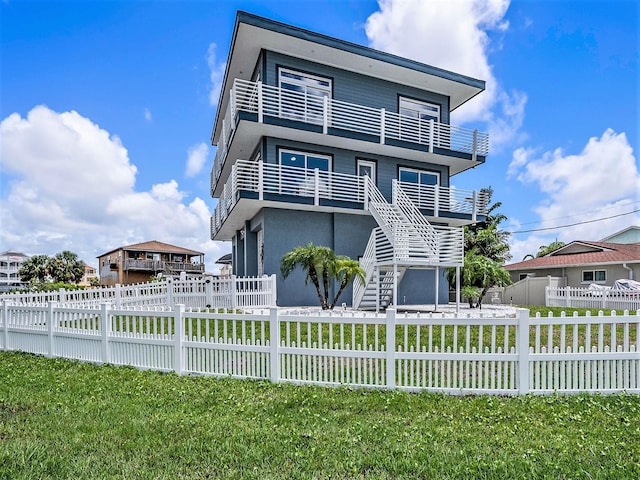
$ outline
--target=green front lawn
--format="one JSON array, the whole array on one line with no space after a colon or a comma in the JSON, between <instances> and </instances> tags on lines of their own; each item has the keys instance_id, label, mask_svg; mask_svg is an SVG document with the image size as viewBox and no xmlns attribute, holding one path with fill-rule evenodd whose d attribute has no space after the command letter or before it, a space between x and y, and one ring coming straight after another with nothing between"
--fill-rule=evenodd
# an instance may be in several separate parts
<instances>
[{"instance_id":1,"label":"green front lawn","mask_svg":"<svg viewBox=\"0 0 640 480\"><path fill-rule=\"evenodd\" d=\"M537 478L640 479L640 396L624 394L608 396L590 395L504 398L487 396L463 397L339 388L335 389L143 372L130 368L100 366L0 351L0 479L59 478L63 479L148 478L381 478L497 478Z\"/></svg>"}]
</instances>

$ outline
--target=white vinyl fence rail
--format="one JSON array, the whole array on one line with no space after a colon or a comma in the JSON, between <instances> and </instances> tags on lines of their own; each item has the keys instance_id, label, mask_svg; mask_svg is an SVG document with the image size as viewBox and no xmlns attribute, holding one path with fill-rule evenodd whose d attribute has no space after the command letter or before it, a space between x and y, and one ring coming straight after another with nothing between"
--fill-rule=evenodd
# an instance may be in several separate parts
<instances>
[{"instance_id":1,"label":"white vinyl fence rail","mask_svg":"<svg viewBox=\"0 0 640 480\"><path fill-rule=\"evenodd\" d=\"M583 308L600 309L635 310L640 310L640 295L611 290L591 290L587 288L563 287L546 287L545 293L545 297L546 306L553 307Z\"/></svg>"},{"instance_id":2,"label":"white vinyl fence rail","mask_svg":"<svg viewBox=\"0 0 640 480\"><path fill-rule=\"evenodd\" d=\"M268 308L276 305L277 295L275 275L265 276L259 277L242 277L218 278L207 276L183 279L168 277L161 281L127 285L119 285L78 290L67 290L63 289L53 292L37 292L6 294L0 295L0 301L29 305L44 305L50 302L72 306L95 306L107 302L114 304L117 308L131 306L154 306L173 307L179 303L189 308Z\"/></svg>"},{"instance_id":3,"label":"white vinyl fence rail","mask_svg":"<svg viewBox=\"0 0 640 480\"><path fill-rule=\"evenodd\" d=\"M106 303L99 306L71 307L50 303L44 306L15 305L3 301L0 311L0 349L24 351L43 355L186 374L196 374L334 386L340 385L460 394L495 394L506 395L589 392L610 393L625 391L640 393L640 354L638 350L640 315L614 315L530 318L527 310L520 309L516 318L398 315L392 308L382 315L345 312L341 314L283 314L275 307L261 313L217 313L187 309L181 304L172 309L159 307L116 308Z\"/></svg>"}]
</instances>

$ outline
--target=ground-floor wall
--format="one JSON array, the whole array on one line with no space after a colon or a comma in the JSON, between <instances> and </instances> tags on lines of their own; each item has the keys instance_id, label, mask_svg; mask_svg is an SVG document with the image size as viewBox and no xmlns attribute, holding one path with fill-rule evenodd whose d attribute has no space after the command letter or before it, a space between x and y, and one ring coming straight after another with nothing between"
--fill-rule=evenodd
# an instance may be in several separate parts
<instances>
[{"instance_id":1,"label":"ground-floor wall","mask_svg":"<svg viewBox=\"0 0 640 480\"><path fill-rule=\"evenodd\" d=\"M311 281L305 286L304 272L298 269L293 272L285 279L281 276L280 267L282 257L293 248L311 243L315 245L328 246L338 255L344 255L356 260L363 254L372 231L377 225L372 216L340 213L331 213L265 208L250 221L246 222L243 231L237 231L233 241L233 274L241 276L269 275L275 274L277 278L278 306L315 306L319 303L316 291ZM435 270L411 270L406 272L399 286L397 305L435 304ZM439 303L446 303L448 299L448 284L445 278L445 272L441 268L439 286ZM345 303L350 307L352 299L352 289L350 285L339 298L338 305ZM337 286L333 285L331 289L331 299L336 294Z\"/></svg>"}]
</instances>

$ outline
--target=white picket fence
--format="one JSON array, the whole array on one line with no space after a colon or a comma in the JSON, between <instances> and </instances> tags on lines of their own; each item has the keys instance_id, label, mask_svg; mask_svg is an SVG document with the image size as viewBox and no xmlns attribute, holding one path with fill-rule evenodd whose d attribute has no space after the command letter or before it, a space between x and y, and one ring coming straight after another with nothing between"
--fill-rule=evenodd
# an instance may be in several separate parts
<instances>
[{"instance_id":1,"label":"white picket fence","mask_svg":"<svg viewBox=\"0 0 640 480\"><path fill-rule=\"evenodd\" d=\"M79 307L84 306L99 305L105 302L113 303L117 308L129 306L156 306L173 307L178 304L191 308L268 308L276 305L277 295L275 275L259 277L242 277L218 278L207 276L184 279L168 277L161 281L127 285L120 285L74 290L61 289L53 292L39 292L4 294L0 296L0 301L29 305L44 305L50 302Z\"/></svg>"},{"instance_id":2,"label":"white picket fence","mask_svg":"<svg viewBox=\"0 0 640 480\"><path fill-rule=\"evenodd\" d=\"M454 394L496 394L505 395L590 392L611 393L624 391L640 393L640 315L617 315L529 318L528 310L519 309L516 318L476 317L454 317L442 315L399 315L392 309L381 315L350 312L330 314L283 314L278 308L244 313L224 313L185 308L182 304L172 308L154 307L118 308L106 303L97 306L73 307L51 303L40 307L3 302L0 311L0 349L24 351L42 355L186 374L196 374L334 386L345 385L362 387L444 392Z\"/></svg>"},{"instance_id":3,"label":"white picket fence","mask_svg":"<svg viewBox=\"0 0 640 480\"><path fill-rule=\"evenodd\" d=\"M611 290L591 290L587 288L563 287L546 287L545 292L545 297L546 306L553 307L581 308L623 310L640 310L640 295Z\"/></svg>"}]
</instances>

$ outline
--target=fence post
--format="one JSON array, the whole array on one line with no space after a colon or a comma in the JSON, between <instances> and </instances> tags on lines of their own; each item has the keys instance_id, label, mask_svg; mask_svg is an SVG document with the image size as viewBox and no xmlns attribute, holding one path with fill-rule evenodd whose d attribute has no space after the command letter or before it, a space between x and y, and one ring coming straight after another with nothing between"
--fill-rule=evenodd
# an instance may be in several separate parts
<instances>
[{"instance_id":1,"label":"fence post","mask_svg":"<svg viewBox=\"0 0 640 480\"><path fill-rule=\"evenodd\" d=\"M529 317L530 311L527 309L517 309L518 320L517 337L518 369L518 392L520 395L524 395L528 394L530 389L529 380Z\"/></svg>"},{"instance_id":2,"label":"fence post","mask_svg":"<svg viewBox=\"0 0 640 480\"><path fill-rule=\"evenodd\" d=\"M570 290L571 287L570 286L566 286L565 289L565 293L566 293L565 297L566 307L571 307Z\"/></svg>"},{"instance_id":3,"label":"fence post","mask_svg":"<svg viewBox=\"0 0 640 480\"><path fill-rule=\"evenodd\" d=\"M395 351L396 347L395 343L396 331L396 325L395 321L396 317L396 308L388 308L386 314L386 355L387 389L395 389L396 384L395 379L396 375L395 360Z\"/></svg>"},{"instance_id":4,"label":"fence post","mask_svg":"<svg viewBox=\"0 0 640 480\"><path fill-rule=\"evenodd\" d=\"M230 299L231 307L234 311L235 310L237 306L237 294L236 281L236 277L235 275L231 275L230 282Z\"/></svg>"},{"instance_id":5,"label":"fence post","mask_svg":"<svg viewBox=\"0 0 640 480\"><path fill-rule=\"evenodd\" d=\"M55 302L48 302L47 307L47 320L46 318L47 323L48 335L48 358L54 358L54 310Z\"/></svg>"},{"instance_id":6,"label":"fence post","mask_svg":"<svg viewBox=\"0 0 640 480\"><path fill-rule=\"evenodd\" d=\"M110 304L105 302L100 305L100 317L101 335L102 363L110 363L111 360L108 342L111 331L111 324L109 316Z\"/></svg>"},{"instance_id":7,"label":"fence post","mask_svg":"<svg viewBox=\"0 0 640 480\"><path fill-rule=\"evenodd\" d=\"M183 361L183 349L184 327L184 319L185 305L181 304L177 304L173 310L174 324L174 370L178 375L182 375L184 370Z\"/></svg>"},{"instance_id":8,"label":"fence post","mask_svg":"<svg viewBox=\"0 0 640 480\"><path fill-rule=\"evenodd\" d=\"M115 288L115 305L118 310L122 307L122 296L121 285L116 283Z\"/></svg>"},{"instance_id":9,"label":"fence post","mask_svg":"<svg viewBox=\"0 0 640 480\"><path fill-rule=\"evenodd\" d=\"M61 304L65 303L66 299L65 290L64 288L61 288L58 290L59 302Z\"/></svg>"},{"instance_id":10,"label":"fence post","mask_svg":"<svg viewBox=\"0 0 640 480\"><path fill-rule=\"evenodd\" d=\"M270 380L276 384L279 380L279 348L280 334L279 313L277 307L272 307L269 311L270 339Z\"/></svg>"},{"instance_id":11,"label":"fence post","mask_svg":"<svg viewBox=\"0 0 640 480\"><path fill-rule=\"evenodd\" d=\"M276 275L272 274L270 278L271 278L271 290L272 294L271 301L270 305L274 307L278 306L277 305L277 282Z\"/></svg>"},{"instance_id":12,"label":"fence post","mask_svg":"<svg viewBox=\"0 0 640 480\"><path fill-rule=\"evenodd\" d=\"M8 337L9 314L9 306L6 300L2 302L3 314L3 323L4 321L3 331L4 339L3 348L6 352L9 350Z\"/></svg>"},{"instance_id":13,"label":"fence post","mask_svg":"<svg viewBox=\"0 0 640 480\"><path fill-rule=\"evenodd\" d=\"M207 278L205 281L205 304L206 308L213 308L213 283L211 278Z\"/></svg>"},{"instance_id":14,"label":"fence post","mask_svg":"<svg viewBox=\"0 0 640 480\"><path fill-rule=\"evenodd\" d=\"M166 298L167 306L170 308L174 308L173 301L173 285L172 278L168 277L165 281L166 291Z\"/></svg>"}]
</instances>

